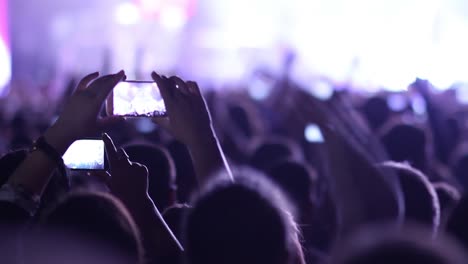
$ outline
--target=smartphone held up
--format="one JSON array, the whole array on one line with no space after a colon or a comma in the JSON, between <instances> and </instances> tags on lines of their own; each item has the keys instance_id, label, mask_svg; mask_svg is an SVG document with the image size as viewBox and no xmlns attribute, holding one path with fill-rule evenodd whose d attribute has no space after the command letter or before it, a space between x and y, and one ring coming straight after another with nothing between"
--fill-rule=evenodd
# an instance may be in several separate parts
<instances>
[{"instance_id":1,"label":"smartphone held up","mask_svg":"<svg viewBox=\"0 0 468 264\"><path fill-rule=\"evenodd\" d=\"M109 96L106 102L106 111L108 115L130 117L143 117L166 116L166 108L158 87L156 83L151 81L123 81L118 83Z\"/></svg>"},{"instance_id":2,"label":"smartphone held up","mask_svg":"<svg viewBox=\"0 0 468 264\"><path fill-rule=\"evenodd\" d=\"M76 140L67 150L63 156L64 163L66 167L72 170L105 170L105 152L104 141L97 139L82 139L80 140Z\"/></svg>"}]
</instances>

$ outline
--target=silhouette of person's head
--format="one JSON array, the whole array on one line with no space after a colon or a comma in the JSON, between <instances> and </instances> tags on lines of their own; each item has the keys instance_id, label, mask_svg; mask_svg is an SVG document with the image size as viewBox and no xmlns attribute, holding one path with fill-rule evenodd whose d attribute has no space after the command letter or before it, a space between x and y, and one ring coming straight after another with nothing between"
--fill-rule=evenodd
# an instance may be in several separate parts
<instances>
[{"instance_id":1,"label":"silhouette of person's head","mask_svg":"<svg viewBox=\"0 0 468 264\"><path fill-rule=\"evenodd\" d=\"M456 206L453 210L447 221L446 226L446 231L457 239L460 243L464 245L464 247L468 249L468 228L467 224L468 220L468 196L463 196Z\"/></svg>"},{"instance_id":2,"label":"silhouette of person's head","mask_svg":"<svg viewBox=\"0 0 468 264\"><path fill-rule=\"evenodd\" d=\"M178 204L173 206L166 209L163 213L163 217L167 224L174 234L176 238L180 239L183 238L183 220L186 215L191 211L191 207L185 204ZM171 264L184 263L182 252L179 250L170 250L170 252L166 252L164 258L159 261L162 263L169 263Z\"/></svg>"},{"instance_id":3,"label":"silhouette of person's head","mask_svg":"<svg viewBox=\"0 0 468 264\"><path fill-rule=\"evenodd\" d=\"M388 153L391 160L399 162L409 162L414 167L424 172L427 172L427 163L426 140L425 132L421 129L414 126L403 124L398 124L389 129L382 137L383 144Z\"/></svg>"},{"instance_id":4,"label":"silhouette of person's head","mask_svg":"<svg viewBox=\"0 0 468 264\"><path fill-rule=\"evenodd\" d=\"M177 197L178 201L182 203L189 202L191 194L197 186L197 184L195 172L190 154L186 146L178 141L171 141L167 147L170 153L173 158L176 169Z\"/></svg>"},{"instance_id":5,"label":"silhouette of person's head","mask_svg":"<svg viewBox=\"0 0 468 264\"><path fill-rule=\"evenodd\" d=\"M466 262L466 256L464 252L456 242L446 237L441 234L436 241L433 239L432 232L415 226L409 227L405 227L401 230L395 230L395 228L379 228L371 227L361 231L355 235L347 239L338 246L333 254L331 263L338 264L395 264L393 263L406 264L422 263L431 264L460 264Z\"/></svg>"},{"instance_id":6,"label":"silhouette of person's head","mask_svg":"<svg viewBox=\"0 0 468 264\"><path fill-rule=\"evenodd\" d=\"M461 185L465 191L468 190L468 152L461 154L456 158L456 159L453 165L452 166L452 173Z\"/></svg>"},{"instance_id":7,"label":"silhouette of person's head","mask_svg":"<svg viewBox=\"0 0 468 264\"><path fill-rule=\"evenodd\" d=\"M89 241L105 249L117 253L132 263L141 263L143 259L143 251L138 230L131 216L122 203L110 194L94 192L77 192L67 196L59 203L42 219L43 230L46 234L49 231L56 232L67 237L71 240L75 239L85 241Z\"/></svg>"},{"instance_id":8,"label":"silhouette of person's head","mask_svg":"<svg viewBox=\"0 0 468 264\"><path fill-rule=\"evenodd\" d=\"M254 135L254 128L252 127L249 115L246 109L240 105L238 104L232 104L228 106L228 115L234 124L238 129L237 130L241 135L242 136L246 138L252 138Z\"/></svg>"},{"instance_id":9,"label":"silhouette of person's head","mask_svg":"<svg viewBox=\"0 0 468 264\"><path fill-rule=\"evenodd\" d=\"M445 223L448 218L451 214L452 211L456 206L461 198L461 195L457 189L449 184L444 182L433 183L433 186L437 194L440 206L441 214L441 223Z\"/></svg>"},{"instance_id":10,"label":"silhouette of person's head","mask_svg":"<svg viewBox=\"0 0 468 264\"><path fill-rule=\"evenodd\" d=\"M218 114L215 119L216 129L218 132L218 136L225 152L233 162L242 164L246 162L247 155L245 146L250 144L257 136L261 135L264 129L264 122L259 118L259 114L254 106L249 99L239 94L234 94L230 97L226 96L222 98L222 101L218 102L216 107Z\"/></svg>"},{"instance_id":11,"label":"silhouette of person's head","mask_svg":"<svg viewBox=\"0 0 468 264\"><path fill-rule=\"evenodd\" d=\"M165 220L169 227L177 238L181 238L183 234L183 225L182 227L184 217L190 212L191 208L189 205L185 204L178 204L168 208L162 213Z\"/></svg>"},{"instance_id":12,"label":"silhouette of person's head","mask_svg":"<svg viewBox=\"0 0 468 264\"><path fill-rule=\"evenodd\" d=\"M437 195L432 185L424 174L420 171L406 164L393 162L386 162L380 165L380 168L384 170L388 170L398 177L404 198L405 206L405 219L430 226L435 231L439 225L440 221L440 207Z\"/></svg>"},{"instance_id":13,"label":"silhouette of person's head","mask_svg":"<svg viewBox=\"0 0 468 264\"><path fill-rule=\"evenodd\" d=\"M256 146L250 156L249 164L253 167L262 171L267 171L270 167L279 162L285 160L301 160L302 156L300 148L292 142L284 138L268 138L270 139L261 140Z\"/></svg>"},{"instance_id":14,"label":"silhouette of person's head","mask_svg":"<svg viewBox=\"0 0 468 264\"><path fill-rule=\"evenodd\" d=\"M385 99L381 97L372 97L367 100L362 107L362 112L364 116L368 122L369 126L374 130L375 130L383 126L389 118L390 110Z\"/></svg>"},{"instance_id":15,"label":"silhouette of person's head","mask_svg":"<svg viewBox=\"0 0 468 264\"><path fill-rule=\"evenodd\" d=\"M162 210L174 204L177 200L176 193L177 189L176 180L176 174L174 162L168 151L164 148L158 146L144 143L146 144L131 144L124 147L125 150L129 156L130 160L143 164L148 167L149 175L149 193L158 208Z\"/></svg>"},{"instance_id":16,"label":"silhouette of person's head","mask_svg":"<svg viewBox=\"0 0 468 264\"><path fill-rule=\"evenodd\" d=\"M295 161L286 160L278 163L270 168L267 173L267 176L282 189L290 200L297 207L300 214L299 218L301 224L309 223L311 215L313 214L314 206L314 197L315 193L314 190L316 178L315 172L310 168L305 165Z\"/></svg>"},{"instance_id":17,"label":"silhouette of person's head","mask_svg":"<svg viewBox=\"0 0 468 264\"><path fill-rule=\"evenodd\" d=\"M186 219L185 230L185 243L188 260L191 264L204 264L219 263L230 264L269 263L274 264L301 263L303 259L302 252L297 242L297 230L291 217L285 211L288 207L277 188L261 176L257 176L254 172L249 171L242 174L236 174L236 182L224 181L217 181L196 200L193 208Z\"/></svg>"}]
</instances>

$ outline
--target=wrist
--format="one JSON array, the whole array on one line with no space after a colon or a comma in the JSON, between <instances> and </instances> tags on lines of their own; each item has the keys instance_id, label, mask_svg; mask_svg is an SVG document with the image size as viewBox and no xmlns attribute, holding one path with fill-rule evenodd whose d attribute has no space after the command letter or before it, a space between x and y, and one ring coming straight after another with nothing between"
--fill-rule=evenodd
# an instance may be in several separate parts
<instances>
[{"instance_id":1,"label":"wrist","mask_svg":"<svg viewBox=\"0 0 468 264\"><path fill-rule=\"evenodd\" d=\"M218 141L218 140L215 133L213 128L211 128L203 130L203 132L195 134L193 138L188 143L187 141L187 146L190 148L194 148L212 146L217 145Z\"/></svg>"},{"instance_id":2,"label":"wrist","mask_svg":"<svg viewBox=\"0 0 468 264\"><path fill-rule=\"evenodd\" d=\"M46 141L61 155L63 155L68 148L73 142L75 140L72 136L67 136L67 133L57 125L55 124L49 128L43 135Z\"/></svg>"}]
</instances>

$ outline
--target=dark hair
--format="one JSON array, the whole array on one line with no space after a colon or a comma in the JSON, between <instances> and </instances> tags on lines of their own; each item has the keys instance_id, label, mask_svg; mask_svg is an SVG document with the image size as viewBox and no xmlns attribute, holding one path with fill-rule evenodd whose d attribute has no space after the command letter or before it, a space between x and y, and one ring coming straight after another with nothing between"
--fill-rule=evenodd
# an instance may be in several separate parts
<instances>
[{"instance_id":1,"label":"dark hair","mask_svg":"<svg viewBox=\"0 0 468 264\"><path fill-rule=\"evenodd\" d=\"M441 234L435 241L430 231L416 226L410 226L397 230L393 227L381 228L371 227L361 231L355 235L348 238L343 241L337 246L333 255L331 263L336 264L392 264L396 263L401 264L412 264L416 263L435 264L461 264L466 262L466 257L464 251L460 248L458 244Z\"/></svg>"},{"instance_id":2,"label":"dark hair","mask_svg":"<svg viewBox=\"0 0 468 264\"><path fill-rule=\"evenodd\" d=\"M163 213L163 217L169 227L173 232L176 238L180 241L183 236L183 221L184 217L188 214L191 209L191 207L185 204L177 204L166 209ZM173 251L174 247L165 250L165 254L159 259L157 263L163 263L172 264L183 263L183 256L181 251L177 249Z\"/></svg>"},{"instance_id":3,"label":"dark hair","mask_svg":"<svg viewBox=\"0 0 468 264\"><path fill-rule=\"evenodd\" d=\"M176 181L175 165L168 151L164 148L159 146L146 143L132 144L124 146L124 148L131 160L143 164L148 167L149 175L149 193L154 202L159 209L162 210L174 204L177 200L176 195L177 188Z\"/></svg>"},{"instance_id":4,"label":"dark hair","mask_svg":"<svg viewBox=\"0 0 468 264\"><path fill-rule=\"evenodd\" d=\"M191 208L189 205L185 204L177 204L175 205L170 207L165 210L162 214L165 220L169 227L173 232L176 237L180 239L181 238L183 234L182 229L182 221L185 216L190 212Z\"/></svg>"},{"instance_id":5,"label":"dark hair","mask_svg":"<svg viewBox=\"0 0 468 264\"><path fill-rule=\"evenodd\" d=\"M312 203L314 185L316 180L316 174L312 169L301 163L289 160L280 162L273 166L268 171L267 176L283 190L290 201L300 208L304 208L308 204Z\"/></svg>"},{"instance_id":6,"label":"dark hair","mask_svg":"<svg viewBox=\"0 0 468 264\"><path fill-rule=\"evenodd\" d=\"M382 140L384 146L388 153L391 160L399 162L409 162L414 167L424 172L426 172L427 167L426 138L425 132L421 129L411 125L399 124L392 127L392 128L383 135Z\"/></svg>"},{"instance_id":7,"label":"dark hair","mask_svg":"<svg viewBox=\"0 0 468 264\"><path fill-rule=\"evenodd\" d=\"M190 264L209 264L214 263L235 264L264 263L277 264L292 263L293 259L302 259L302 252L297 255L295 240L298 232L292 219L285 211L288 207L276 187L265 179L252 172L245 172L236 175L236 182L224 180L216 181L196 201L192 210L188 216L185 227L187 256Z\"/></svg>"},{"instance_id":8,"label":"dark hair","mask_svg":"<svg viewBox=\"0 0 468 264\"><path fill-rule=\"evenodd\" d=\"M250 156L249 165L259 170L266 171L273 165L284 160L302 160L301 149L293 142L287 139L281 138L268 138L270 139L260 140L256 145Z\"/></svg>"},{"instance_id":9,"label":"dark hair","mask_svg":"<svg viewBox=\"0 0 468 264\"><path fill-rule=\"evenodd\" d=\"M176 169L177 197L178 201L184 203L189 202L191 194L195 190L197 186L197 182L195 172L190 154L186 146L178 141L171 141L167 147L174 161Z\"/></svg>"},{"instance_id":10,"label":"dark hair","mask_svg":"<svg viewBox=\"0 0 468 264\"><path fill-rule=\"evenodd\" d=\"M405 203L405 219L412 221L416 221L422 224L426 224L432 227L435 232L440 222L440 207L437 195L432 185L424 174L420 171L413 168L407 164L394 162L384 162L379 167L384 170L393 170L398 177L403 194Z\"/></svg>"},{"instance_id":11,"label":"dark hair","mask_svg":"<svg viewBox=\"0 0 468 264\"><path fill-rule=\"evenodd\" d=\"M84 239L92 241L121 254L136 263L141 263L143 260L143 251L138 230L129 213L121 202L109 194L94 192L77 192L69 195L47 214L42 221L43 225L47 228L67 234L78 239Z\"/></svg>"},{"instance_id":12,"label":"dark hair","mask_svg":"<svg viewBox=\"0 0 468 264\"><path fill-rule=\"evenodd\" d=\"M468 191L468 152L466 153L460 154L456 159L452 167L452 173L453 175L461 185L465 191Z\"/></svg>"},{"instance_id":13,"label":"dark hair","mask_svg":"<svg viewBox=\"0 0 468 264\"><path fill-rule=\"evenodd\" d=\"M390 114L390 110L385 99L380 97L372 97L367 100L362 107L362 111L370 127L375 130L383 126L388 119Z\"/></svg>"},{"instance_id":14,"label":"dark hair","mask_svg":"<svg viewBox=\"0 0 468 264\"><path fill-rule=\"evenodd\" d=\"M439 182L437 183L433 183L433 186L437 194L440 206L441 211L447 211L449 212L455 208L455 207L458 203L461 197L461 196L459 192L456 188L449 184L444 182Z\"/></svg>"},{"instance_id":15,"label":"dark hair","mask_svg":"<svg viewBox=\"0 0 468 264\"><path fill-rule=\"evenodd\" d=\"M241 133L244 137L248 138L252 138L254 136L254 132L251 124L250 123L249 116L245 108L240 105L230 104L228 107L228 113L230 118L238 128L239 133Z\"/></svg>"},{"instance_id":16,"label":"dark hair","mask_svg":"<svg viewBox=\"0 0 468 264\"><path fill-rule=\"evenodd\" d=\"M464 196L458 203L454 210L452 212L447 222L446 227L446 231L453 236L460 242L464 245L467 250L468 248L468 228L467 224L468 220L468 196Z\"/></svg>"}]
</instances>

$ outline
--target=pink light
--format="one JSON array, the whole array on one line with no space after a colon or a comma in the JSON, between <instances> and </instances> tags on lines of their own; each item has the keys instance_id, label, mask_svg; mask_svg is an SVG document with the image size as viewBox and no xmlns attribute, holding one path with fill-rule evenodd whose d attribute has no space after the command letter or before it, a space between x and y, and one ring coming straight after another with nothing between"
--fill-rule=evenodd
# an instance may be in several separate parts
<instances>
[{"instance_id":1,"label":"pink light","mask_svg":"<svg viewBox=\"0 0 468 264\"><path fill-rule=\"evenodd\" d=\"M0 0L0 35L7 46L9 49L9 39L7 22L8 20L8 11L7 13L8 7L7 0Z\"/></svg>"},{"instance_id":2,"label":"pink light","mask_svg":"<svg viewBox=\"0 0 468 264\"><path fill-rule=\"evenodd\" d=\"M10 81L11 77L11 62L10 47L9 42L7 20L8 22L7 13L7 0L0 0L0 96L4 96L7 92L7 85Z\"/></svg>"}]
</instances>

